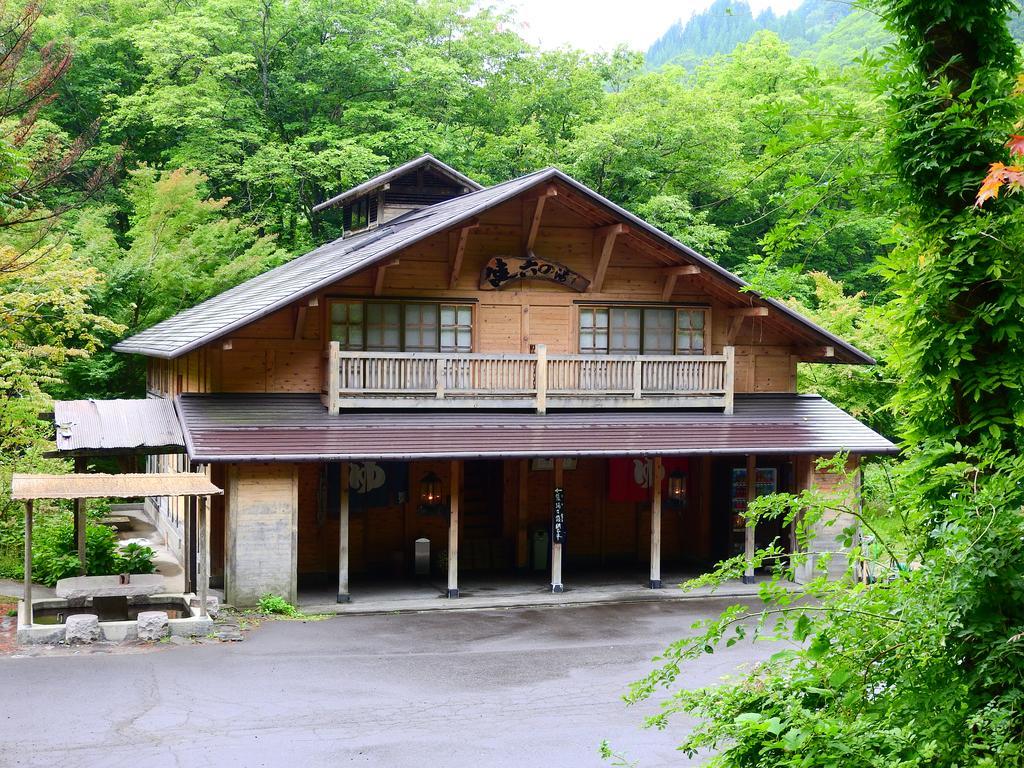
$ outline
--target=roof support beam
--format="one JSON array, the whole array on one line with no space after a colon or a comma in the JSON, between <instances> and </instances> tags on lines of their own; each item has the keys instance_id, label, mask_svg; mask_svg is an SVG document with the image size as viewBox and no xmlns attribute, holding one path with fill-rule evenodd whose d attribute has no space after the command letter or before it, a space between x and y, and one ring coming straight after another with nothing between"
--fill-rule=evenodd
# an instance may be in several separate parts
<instances>
[{"instance_id":1,"label":"roof support beam","mask_svg":"<svg viewBox=\"0 0 1024 768\"><path fill-rule=\"evenodd\" d=\"M381 296L384 289L385 276L387 268L398 265L400 260L395 259L387 263L383 263L376 267L375 271L373 295L376 296Z\"/></svg>"},{"instance_id":2,"label":"roof support beam","mask_svg":"<svg viewBox=\"0 0 1024 768\"><path fill-rule=\"evenodd\" d=\"M798 357L802 359L813 358L835 358L836 354L835 347L830 345L825 346L805 347L799 347L796 351Z\"/></svg>"},{"instance_id":3,"label":"roof support beam","mask_svg":"<svg viewBox=\"0 0 1024 768\"><path fill-rule=\"evenodd\" d=\"M618 223L595 230L593 244L594 266L594 278L590 286L590 292L601 292L612 252L614 248L615 241L618 235L627 233L629 229L627 225Z\"/></svg>"},{"instance_id":4,"label":"roof support beam","mask_svg":"<svg viewBox=\"0 0 1024 768\"><path fill-rule=\"evenodd\" d=\"M471 231L479 226L478 219L472 218L454 233L454 250L450 262L449 289L455 289L460 274L466 245Z\"/></svg>"},{"instance_id":5,"label":"roof support beam","mask_svg":"<svg viewBox=\"0 0 1024 768\"><path fill-rule=\"evenodd\" d=\"M766 317L770 314L768 308L764 307L746 307L731 310L729 313L730 319L729 326L727 332L727 341L728 345L733 345L741 327L744 319L748 317Z\"/></svg>"},{"instance_id":6,"label":"roof support beam","mask_svg":"<svg viewBox=\"0 0 1024 768\"><path fill-rule=\"evenodd\" d=\"M669 301L674 291L678 277L700 274L701 270L699 266L695 265L684 265L676 267L671 267L664 269L665 279L662 295L662 301Z\"/></svg>"},{"instance_id":7,"label":"roof support beam","mask_svg":"<svg viewBox=\"0 0 1024 768\"><path fill-rule=\"evenodd\" d=\"M558 196L557 188L552 184L548 184L535 198L528 197L524 199L524 228L525 238L522 244L522 253L526 258L533 250L538 233L545 204L548 198ZM534 208L530 212L529 205L532 201ZM529 216L529 223L525 222Z\"/></svg>"}]
</instances>

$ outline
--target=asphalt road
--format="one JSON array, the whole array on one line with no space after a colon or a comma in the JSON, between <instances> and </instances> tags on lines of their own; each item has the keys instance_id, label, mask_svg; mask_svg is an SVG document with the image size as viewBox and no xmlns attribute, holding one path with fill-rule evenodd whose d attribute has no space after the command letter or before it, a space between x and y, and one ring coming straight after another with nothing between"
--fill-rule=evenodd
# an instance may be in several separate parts
<instances>
[{"instance_id":1,"label":"asphalt road","mask_svg":"<svg viewBox=\"0 0 1024 768\"><path fill-rule=\"evenodd\" d=\"M446 768L504 766L604 766L597 749L603 738L643 766L692 765L674 746L687 724L681 720L668 733L641 729L643 717L657 710L654 703L629 709L620 700L628 685L651 668L651 658L699 618L717 613L725 602L701 601L565 608L343 617L317 622L268 622L241 643L175 647L147 653L0 659L0 765L94 768L185 766L248 768L252 766L437 766ZM714 682L740 665L778 650L771 645L737 646L688 668L684 684L692 687Z\"/></svg>"}]
</instances>

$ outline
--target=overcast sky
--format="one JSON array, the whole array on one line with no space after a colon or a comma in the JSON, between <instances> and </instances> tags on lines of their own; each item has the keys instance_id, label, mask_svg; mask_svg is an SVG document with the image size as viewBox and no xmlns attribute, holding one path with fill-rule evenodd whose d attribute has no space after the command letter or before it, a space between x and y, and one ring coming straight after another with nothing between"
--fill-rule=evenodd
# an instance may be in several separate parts
<instances>
[{"instance_id":1,"label":"overcast sky","mask_svg":"<svg viewBox=\"0 0 1024 768\"><path fill-rule=\"evenodd\" d=\"M676 19L685 18L711 5L710 0L564 0L488 0L482 4L502 9L516 9L519 22L519 32L525 39L548 49L566 45L590 51L601 49L610 50L623 42L633 49L646 50ZM801 0L748 0L755 14L770 6L779 14L799 5Z\"/></svg>"}]
</instances>

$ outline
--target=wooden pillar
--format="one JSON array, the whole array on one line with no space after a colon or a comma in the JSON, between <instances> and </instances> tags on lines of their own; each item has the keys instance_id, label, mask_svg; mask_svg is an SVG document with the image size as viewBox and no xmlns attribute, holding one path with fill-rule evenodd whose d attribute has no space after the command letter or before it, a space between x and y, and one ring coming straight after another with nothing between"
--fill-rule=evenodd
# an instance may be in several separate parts
<instances>
[{"instance_id":1,"label":"wooden pillar","mask_svg":"<svg viewBox=\"0 0 1024 768\"><path fill-rule=\"evenodd\" d=\"M87 528L87 502L85 498L75 499L74 510L74 529L79 567L79 576L87 576L86 532ZM83 457L76 457L75 462L75 473L85 473L87 469L87 460Z\"/></svg>"},{"instance_id":2,"label":"wooden pillar","mask_svg":"<svg viewBox=\"0 0 1024 768\"><path fill-rule=\"evenodd\" d=\"M200 607L200 616L205 618L208 614L209 576L209 497L204 495L198 498L198 514L197 527L198 553L199 559L197 576Z\"/></svg>"},{"instance_id":3,"label":"wooden pillar","mask_svg":"<svg viewBox=\"0 0 1024 768\"><path fill-rule=\"evenodd\" d=\"M552 529L551 560L551 589L553 593L562 593L564 589L562 578L562 565L563 543L557 540L557 526L553 524ZM553 463L554 495L556 500L563 491L563 481L564 473L563 460L559 458L554 458Z\"/></svg>"},{"instance_id":4,"label":"wooden pillar","mask_svg":"<svg viewBox=\"0 0 1024 768\"><path fill-rule=\"evenodd\" d=\"M33 622L32 591L32 538L33 516L33 500L27 500L25 504L24 558L24 588L25 624L30 626Z\"/></svg>"},{"instance_id":5,"label":"wooden pillar","mask_svg":"<svg viewBox=\"0 0 1024 768\"><path fill-rule=\"evenodd\" d=\"M337 603L345 603L350 601L349 570L350 544L349 540L350 520L350 463L343 460L340 467L339 510L339 547Z\"/></svg>"},{"instance_id":6,"label":"wooden pillar","mask_svg":"<svg viewBox=\"0 0 1024 768\"><path fill-rule=\"evenodd\" d=\"M662 458L658 456L653 458L652 479L652 497L650 533L651 537L650 546L650 580L649 585L651 589L658 589L662 588L661 573L661 530L662 496Z\"/></svg>"},{"instance_id":7,"label":"wooden pillar","mask_svg":"<svg viewBox=\"0 0 1024 768\"><path fill-rule=\"evenodd\" d=\"M460 497L462 464L460 460L452 460L450 466L450 482L451 486L450 499L450 510L448 544L448 571L447 598L459 598L458 579L458 552L459 530L459 503Z\"/></svg>"},{"instance_id":8,"label":"wooden pillar","mask_svg":"<svg viewBox=\"0 0 1024 768\"><path fill-rule=\"evenodd\" d=\"M753 525L745 525L745 545L744 550L747 564L742 581L746 584L752 584L756 581L752 560L755 550L755 529ZM757 456L748 454L746 461L747 493L747 509L756 497L756 470Z\"/></svg>"}]
</instances>

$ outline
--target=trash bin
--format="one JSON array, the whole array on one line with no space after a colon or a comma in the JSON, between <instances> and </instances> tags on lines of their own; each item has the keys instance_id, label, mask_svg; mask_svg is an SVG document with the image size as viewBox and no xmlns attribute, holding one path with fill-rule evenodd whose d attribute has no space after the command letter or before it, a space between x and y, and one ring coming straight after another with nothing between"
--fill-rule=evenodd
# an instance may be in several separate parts
<instances>
[{"instance_id":1,"label":"trash bin","mask_svg":"<svg viewBox=\"0 0 1024 768\"><path fill-rule=\"evenodd\" d=\"M420 576L427 576L430 572L430 540L426 538L420 538L415 540L414 551L414 565L415 575Z\"/></svg>"},{"instance_id":2,"label":"trash bin","mask_svg":"<svg viewBox=\"0 0 1024 768\"><path fill-rule=\"evenodd\" d=\"M531 563L533 571L545 571L549 568L550 540L549 532L546 526L535 526L532 531L530 536L531 546Z\"/></svg>"}]
</instances>

